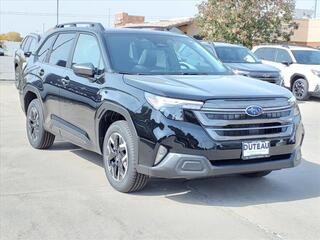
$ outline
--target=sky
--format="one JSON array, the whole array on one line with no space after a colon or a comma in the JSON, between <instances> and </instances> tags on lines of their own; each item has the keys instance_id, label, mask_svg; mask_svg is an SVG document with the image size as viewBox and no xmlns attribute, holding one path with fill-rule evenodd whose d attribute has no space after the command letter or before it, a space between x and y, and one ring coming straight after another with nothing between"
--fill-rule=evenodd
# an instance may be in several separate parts
<instances>
[{"instance_id":1,"label":"sky","mask_svg":"<svg viewBox=\"0 0 320 240\"><path fill-rule=\"evenodd\" d=\"M94 21L103 23L106 26L113 26L114 14L120 12L127 12L132 15L142 15L146 17L146 21L155 21L163 19L194 16L197 12L197 6L203 0L59 0L59 22L86 21ZM56 24L56 0L0 0L0 33L12 31L20 32L23 36L30 32L35 32L42 33ZM297 0L296 5L297 8L310 9L314 8L316 0ZM318 6L318 15L320 15L320 0Z\"/></svg>"}]
</instances>

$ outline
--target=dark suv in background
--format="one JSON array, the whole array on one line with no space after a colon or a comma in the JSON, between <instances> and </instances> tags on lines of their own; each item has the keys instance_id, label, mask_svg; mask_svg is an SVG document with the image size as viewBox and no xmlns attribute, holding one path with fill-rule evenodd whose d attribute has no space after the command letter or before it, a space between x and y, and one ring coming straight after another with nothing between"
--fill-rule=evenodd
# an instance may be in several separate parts
<instances>
[{"instance_id":1,"label":"dark suv in background","mask_svg":"<svg viewBox=\"0 0 320 240\"><path fill-rule=\"evenodd\" d=\"M38 48L28 61L20 93L21 104L26 116L27 135L31 146L40 149L49 148L58 136L86 149L102 154L106 175L111 185L119 191L128 192L140 190L145 186L149 177L176 178L184 178L188 179L238 173L253 177L262 177L275 170L297 166L301 159L301 146L304 133L298 106L291 92L276 85L234 74L193 39L183 35L166 32L129 29L113 29L105 30L100 23L72 23L59 25L44 36Z\"/></svg>"},{"instance_id":2,"label":"dark suv in background","mask_svg":"<svg viewBox=\"0 0 320 240\"><path fill-rule=\"evenodd\" d=\"M279 69L262 63L249 49L244 46L226 43L216 42L209 42L201 41L202 45L210 52L216 57L229 67L237 74L250 77L255 78L272 83L283 86L283 78L281 74Z\"/></svg>"},{"instance_id":3,"label":"dark suv in background","mask_svg":"<svg viewBox=\"0 0 320 240\"><path fill-rule=\"evenodd\" d=\"M15 52L14 61L15 75L15 79L16 87L19 88L22 77L22 73L28 59L31 55L36 49L37 45L41 38L39 34L34 33L30 33L24 38L19 47Z\"/></svg>"}]
</instances>

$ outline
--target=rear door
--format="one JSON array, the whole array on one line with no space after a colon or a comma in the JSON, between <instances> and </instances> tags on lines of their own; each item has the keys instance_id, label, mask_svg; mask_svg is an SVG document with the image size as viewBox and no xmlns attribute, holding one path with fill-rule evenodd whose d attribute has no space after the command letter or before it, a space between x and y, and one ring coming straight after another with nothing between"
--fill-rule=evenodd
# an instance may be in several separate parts
<instances>
[{"instance_id":1,"label":"rear door","mask_svg":"<svg viewBox=\"0 0 320 240\"><path fill-rule=\"evenodd\" d=\"M70 66L65 73L65 78L68 82L61 92L61 112L64 120L67 125L66 131L64 133L64 137L68 138L75 143L89 149L94 147L92 140L95 139L95 129L94 122L97 106L101 99L98 93L105 79L101 77L98 79L84 77L75 74L72 69L72 65L90 63L94 65L96 71L96 75L103 76L105 67L101 53L98 39L95 35L87 33L79 33L75 46Z\"/></svg>"},{"instance_id":2,"label":"rear door","mask_svg":"<svg viewBox=\"0 0 320 240\"><path fill-rule=\"evenodd\" d=\"M76 34L74 33L61 33L56 36L53 42L52 48L50 48L48 56L42 66L39 70L43 77L43 83L46 91L45 96L46 96L45 101L47 112L46 117L46 121L51 129L55 132L59 132L61 121L63 118L62 114L60 110L61 98L61 91L64 87L64 77L66 73L66 69L70 56L71 50L73 46Z\"/></svg>"}]
</instances>

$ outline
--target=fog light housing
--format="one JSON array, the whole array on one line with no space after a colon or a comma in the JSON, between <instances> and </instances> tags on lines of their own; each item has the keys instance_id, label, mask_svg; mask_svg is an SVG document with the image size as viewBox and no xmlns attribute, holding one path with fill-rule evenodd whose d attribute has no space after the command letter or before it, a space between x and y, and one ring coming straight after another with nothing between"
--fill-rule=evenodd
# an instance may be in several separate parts
<instances>
[{"instance_id":1,"label":"fog light housing","mask_svg":"<svg viewBox=\"0 0 320 240\"><path fill-rule=\"evenodd\" d=\"M164 146L160 145L158 149L158 150L155 160L154 165L156 165L161 162L166 155L168 151Z\"/></svg>"}]
</instances>

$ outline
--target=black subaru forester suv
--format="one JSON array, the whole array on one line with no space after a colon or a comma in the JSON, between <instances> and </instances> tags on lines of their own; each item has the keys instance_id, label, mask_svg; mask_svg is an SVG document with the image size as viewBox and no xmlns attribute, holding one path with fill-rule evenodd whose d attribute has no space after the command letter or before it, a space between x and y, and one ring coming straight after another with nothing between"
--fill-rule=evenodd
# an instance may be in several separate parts
<instances>
[{"instance_id":1,"label":"black subaru forester suv","mask_svg":"<svg viewBox=\"0 0 320 240\"><path fill-rule=\"evenodd\" d=\"M107 178L114 188L122 192L130 192L142 189L146 184L149 177L174 178L184 178L189 179L238 173L252 177L262 177L272 171L296 166L301 160L301 148L304 132L298 106L293 96L288 90L272 84L233 74L201 46L198 42L187 36L166 32L129 29L115 29L105 30L100 23L72 23L59 25L42 38L38 48L29 60L23 75L23 83L20 89L21 105L26 114L27 135L31 146L40 149L49 148L53 143L56 135L86 149L102 154Z\"/></svg>"}]
</instances>

